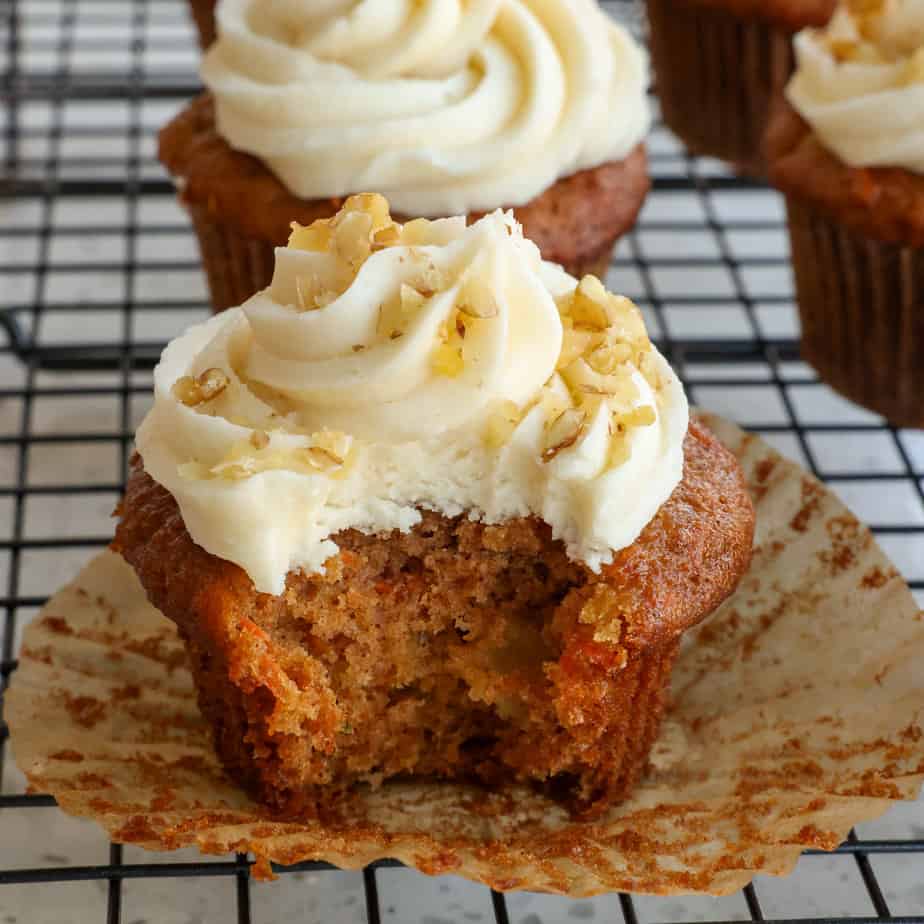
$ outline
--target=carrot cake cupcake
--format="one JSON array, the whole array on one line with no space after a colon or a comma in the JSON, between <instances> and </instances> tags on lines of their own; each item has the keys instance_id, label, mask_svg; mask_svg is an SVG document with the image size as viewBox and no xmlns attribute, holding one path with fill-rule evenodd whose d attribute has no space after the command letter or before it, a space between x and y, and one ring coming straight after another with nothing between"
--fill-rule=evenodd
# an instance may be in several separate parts
<instances>
[{"instance_id":1,"label":"carrot cake cupcake","mask_svg":"<svg viewBox=\"0 0 924 924\"><path fill-rule=\"evenodd\" d=\"M825 381L851 399L879 413L899 426L924 427L924 204L924 5L918 0L850 0L839 9L826 30L807 30L796 37L798 68L786 91L787 101L773 119L768 136L771 181L785 194L802 331L802 353Z\"/></svg>"},{"instance_id":2,"label":"carrot cake cupcake","mask_svg":"<svg viewBox=\"0 0 924 924\"><path fill-rule=\"evenodd\" d=\"M837 0L647 0L652 58L663 119L694 153L722 158L745 172L760 175L764 172L762 143L772 103L779 95L793 69L792 35L804 27L825 25Z\"/></svg>"},{"instance_id":3,"label":"carrot cake cupcake","mask_svg":"<svg viewBox=\"0 0 924 924\"><path fill-rule=\"evenodd\" d=\"M261 799L286 811L313 810L347 786L404 777L542 784L577 811L596 812L627 793L643 768L656 734L680 636L729 596L750 561L754 516L738 463L701 424L690 420L682 385L648 338L638 309L590 276L578 281L542 259L510 213L494 212L467 227L465 217L395 224L380 196L356 196L333 218L295 229L287 248L278 249L271 287L170 343L155 373L155 405L137 433L138 453L121 509L114 547L134 566L152 602L177 624L188 646L202 710L214 727L217 750L230 772Z\"/></svg>"},{"instance_id":4,"label":"carrot cake cupcake","mask_svg":"<svg viewBox=\"0 0 924 924\"><path fill-rule=\"evenodd\" d=\"M370 188L388 196L397 214L438 217L466 214L470 221L497 207L510 207L545 257L577 274L605 272L616 240L633 225L649 187L644 141L650 123L646 56L625 30L610 19L593 0L549 4L518 0L477 0L461 12L455 4L340 3L309 11L306 4L282 4L259 0L222 0L216 8L218 38L204 58L201 75L208 91L190 103L160 134L160 157L174 177L197 231L215 310L237 304L270 283L274 247L285 243L292 218L304 224L334 215L347 195Z\"/></svg>"}]
</instances>

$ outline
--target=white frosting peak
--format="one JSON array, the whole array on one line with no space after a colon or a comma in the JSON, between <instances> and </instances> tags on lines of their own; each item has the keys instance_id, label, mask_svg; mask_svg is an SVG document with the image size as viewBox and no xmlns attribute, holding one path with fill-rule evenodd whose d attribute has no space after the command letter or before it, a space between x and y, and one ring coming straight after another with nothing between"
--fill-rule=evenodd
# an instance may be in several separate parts
<instances>
[{"instance_id":1,"label":"white frosting peak","mask_svg":"<svg viewBox=\"0 0 924 924\"><path fill-rule=\"evenodd\" d=\"M924 0L848 0L835 14L826 29L807 29L796 36L797 71L787 88L787 98L808 123L822 143L850 167L894 167L924 174Z\"/></svg>"},{"instance_id":2,"label":"white frosting peak","mask_svg":"<svg viewBox=\"0 0 924 924\"><path fill-rule=\"evenodd\" d=\"M354 197L334 220L295 230L289 248L279 248L272 285L240 306L190 330L167 347L155 372L155 404L136 436L147 472L175 496L192 539L212 553L241 565L261 592L281 593L290 569L318 570L337 549L332 537L348 527L371 533L414 526L423 507L451 516L465 513L492 523L532 514L547 521L573 557L597 569L637 536L681 480L688 411L681 384L648 340L638 311L628 300L609 295L593 276L578 282L541 258L509 213L496 212L467 228L463 218L393 224L381 196Z\"/></svg>"},{"instance_id":3,"label":"white frosting peak","mask_svg":"<svg viewBox=\"0 0 924 924\"><path fill-rule=\"evenodd\" d=\"M365 188L386 193L395 209L406 214L440 216L524 204L565 175L627 156L646 134L651 120L646 99L647 67L642 50L591 0L221 0L217 9L218 38L205 57L201 76L215 97L218 129L233 147L258 156L296 196L309 199L345 195Z\"/></svg>"}]
</instances>

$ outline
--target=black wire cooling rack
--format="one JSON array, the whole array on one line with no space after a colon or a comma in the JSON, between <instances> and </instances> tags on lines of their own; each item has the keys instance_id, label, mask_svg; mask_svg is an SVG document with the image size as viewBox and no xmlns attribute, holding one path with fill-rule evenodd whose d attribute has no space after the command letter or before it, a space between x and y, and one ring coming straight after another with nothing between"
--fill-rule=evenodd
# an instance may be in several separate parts
<instances>
[{"instance_id":1,"label":"black wire cooling rack","mask_svg":"<svg viewBox=\"0 0 924 924\"><path fill-rule=\"evenodd\" d=\"M3 166L0 176L0 321L7 340L0 348L0 554L4 622L0 668L4 689L14 670L18 632L55 587L109 539L108 514L124 483L133 429L148 403L151 367L167 339L207 312L195 241L155 156L155 130L196 88L197 53L181 0L0 0ZM654 188L638 227L621 246L608 281L643 305L651 331L698 403L739 420L831 484L873 528L920 598L924 595L924 432L898 431L834 395L801 363L780 199L762 186L732 177L717 164L692 158L660 127L650 141ZM586 903L491 893L444 879L393 883L399 863L379 862L358 874L332 873L326 864L310 863L276 870L297 886L297 899L280 908L284 885L251 886L249 857L215 861L154 856L112 843L102 856L98 830L81 828L77 860L54 849L63 836L53 798L26 792L6 756L7 727L0 723L0 914L3 922L88 921L134 924L163 920L354 921L392 921L449 924L453 921L548 924L559 921L716 921L783 918L801 921L924 923L924 812L919 804L865 838L853 833L833 856L809 851L790 881L760 879L731 900L660 901L621 895ZM200 891L220 880L234 896L205 902L213 914L170 917L162 898L140 915L131 887L155 879L188 884ZM97 882L96 899L46 905L50 888ZM336 908L314 900L336 876L353 876ZM400 899L408 893L434 892L435 913L410 911Z\"/></svg>"}]
</instances>

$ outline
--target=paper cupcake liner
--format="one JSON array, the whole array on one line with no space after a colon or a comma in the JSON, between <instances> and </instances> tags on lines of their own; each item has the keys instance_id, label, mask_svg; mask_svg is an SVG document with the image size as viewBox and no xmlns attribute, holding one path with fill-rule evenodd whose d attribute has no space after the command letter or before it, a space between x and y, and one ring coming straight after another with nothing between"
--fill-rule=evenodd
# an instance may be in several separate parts
<instances>
[{"instance_id":1,"label":"paper cupcake liner","mask_svg":"<svg viewBox=\"0 0 924 924\"><path fill-rule=\"evenodd\" d=\"M204 50L210 46L216 37L215 20L214 14L217 0L189 0L190 11L198 33L200 48Z\"/></svg>"},{"instance_id":2,"label":"paper cupcake liner","mask_svg":"<svg viewBox=\"0 0 924 924\"><path fill-rule=\"evenodd\" d=\"M198 238L202 265L207 278L213 312L218 312L241 304L252 295L270 284L274 269L274 246L261 239L241 234L227 224L214 220L207 208L191 204L188 208Z\"/></svg>"},{"instance_id":3,"label":"paper cupcake liner","mask_svg":"<svg viewBox=\"0 0 924 924\"><path fill-rule=\"evenodd\" d=\"M207 278L212 309L216 313L241 304L252 295L270 284L274 269L274 246L261 239L239 233L228 224L215 220L207 208L192 204L187 205L199 243L202 266ZM602 250L579 261L565 265L565 269L577 278L589 273L605 279L618 238L605 245Z\"/></svg>"},{"instance_id":4,"label":"paper cupcake liner","mask_svg":"<svg viewBox=\"0 0 924 924\"><path fill-rule=\"evenodd\" d=\"M802 334L802 354L825 381L851 400L883 415L894 425L924 428L924 250L882 242L849 230L790 196L786 202Z\"/></svg>"},{"instance_id":5,"label":"paper cupcake liner","mask_svg":"<svg viewBox=\"0 0 924 924\"><path fill-rule=\"evenodd\" d=\"M200 715L183 647L172 624L148 604L131 568L111 552L99 556L28 625L6 705L16 759L36 791L51 793L65 812L98 820L115 840L160 850L194 846L209 854L251 850L258 859L256 875L270 875L267 859L286 864L314 858L351 869L388 856L428 873L455 873L503 890L528 888L580 896L618 890L651 893L731 893L760 873L784 874L792 870L803 847L836 847L853 825L880 816L895 800L915 798L924 777L924 621L908 589L866 530L824 486L760 441L719 419L706 421L741 461L757 508L757 544L751 568L735 594L703 625L686 635L672 675L672 700L645 774L627 799L593 822L577 821L533 789L512 786L489 790L454 784L407 782L360 790L323 818L279 819L227 780L210 744L209 727Z\"/></svg>"},{"instance_id":6,"label":"paper cupcake liner","mask_svg":"<svg viewBox=\"0 0 924 924\"><path fill-rule=\"evenodd\" d=\"M765 169L762 151L764 133L772 104L785 85L795 65L789 33L757 19L741 19L729 13L673 0L647 0L651 52L663 119L694 153L728 160L746 174L763 175Z\"/></svg>"}]
</instances>

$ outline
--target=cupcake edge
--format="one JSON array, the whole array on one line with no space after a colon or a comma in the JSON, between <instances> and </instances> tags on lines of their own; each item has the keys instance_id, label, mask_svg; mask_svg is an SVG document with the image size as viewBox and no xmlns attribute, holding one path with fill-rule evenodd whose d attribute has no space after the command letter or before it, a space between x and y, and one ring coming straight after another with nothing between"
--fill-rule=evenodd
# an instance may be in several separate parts
<instances>
[{"instance_id":1,"label":"cupcake edge","mask_svg":"<svg viewBox=\"0 0 924 924\"><path fill-rule=\"evenodd\" d=\"M215 131L213 101L207 92L194 100L160 132L159 157L175 178L179 196L193 220L215 312L237 305L267 285L272 277L273 249L286 243L292 220L305 224L335 215L345 199L302 200L292 195L272 172L252 156L232 149ZM623 161L609 163L562 178L531 202L512 210L524 227L524 234L541 248L544 258L560 264L578 278L587 273L604 276L616 243L635 223L650 187L645 146L641 144ZM485 213L473 212L467 218L472 222Z\"/></svg>"}]
</instances>

